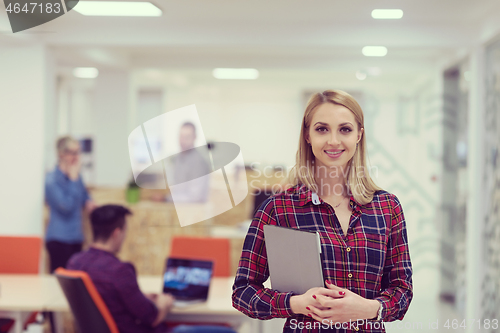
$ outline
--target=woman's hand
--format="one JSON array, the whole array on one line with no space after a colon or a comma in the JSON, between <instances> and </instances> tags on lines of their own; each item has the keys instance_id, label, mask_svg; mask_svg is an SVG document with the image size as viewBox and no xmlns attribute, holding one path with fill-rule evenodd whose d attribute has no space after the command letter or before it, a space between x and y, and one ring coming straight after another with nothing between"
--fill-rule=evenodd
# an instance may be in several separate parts
<instances>
[{"instance_id":1,"label":"woman's hand","mask_svg":"<svg viewBox=\"0 0 500 333\"><path fill-rule=\"evenodd\" d=\"M60 161L59 166L60 170L71 180L74 181L78 180L81 166L81 163L79 157L78 159L71 163L66 161Z\"/></svg>"},{"instance_id":2,"label":"woman's hand","mask_svg":"<svg viewBox=\"0 0 500 333\"><path fill-rule=\"evenodd\" d=\"M328 298L332 299L343 298L345 294L343 290L334 290L321 287L316 287L310 289L305 293L301 295L296 295L292 296L290 300L290 304L292 311L296 314L300 314L309 315L313 308L317 310L324 310L329 309L322 305L318 300L319 295L324 298ZM327 283L328 286L328 280Z\"/></svg>"},{"instance_id":3,"label":"woman's hand","mask_svg":"<svg viewBox=\"0 0 500 333\"><path fill-rule=\"evenodd\" d=\"M315 302L321 306L310 305L309 307L311 310L309 313L311 317L320 322L326 319L334 323L354 321L361 319L371 319L377 316L378 309L381 304L376 300L366 299L355 293L354 293L347 289L341 288L333 284L327 283L329 293L321 293L316 294ZM339 298L334 298L330 297L331 292L336 293L344 292L346 296Z\"/></svg>"},{"instance_id":4,"label":"woman's hand","mask_svg":"<svg viewBox=\"0 0 500 333\"><path fill-rule=\"evenodd\" d=\"M81 166L81 162L79 158L77 158L74 162L66 166L67 176L73 181L74 181L78 180Z\"/></svg>"}]
</instances>

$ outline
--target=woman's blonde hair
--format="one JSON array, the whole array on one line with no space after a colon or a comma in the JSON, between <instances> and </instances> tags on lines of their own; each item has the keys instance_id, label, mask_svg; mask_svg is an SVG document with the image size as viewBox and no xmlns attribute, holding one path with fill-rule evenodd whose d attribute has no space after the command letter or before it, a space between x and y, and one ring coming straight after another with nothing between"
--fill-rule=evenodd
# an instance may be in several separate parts
<instances>
[{"instance_id":1,"label":"woman's blonde hair","mask_svg":"<svg viewBox=\"0 0 500 333\"><path fill-rule=\"evenodd\" d=\"M301 184L314 191L318 192L318 186L314 177L314 170L308 166L313 166L315 158L311 147L306 141L306 134L308 133L314 112L319 106L325 103L330 103L343 106L350 110L354 114L356 122L358 123L358 131L364 128L364 117L362 109L354 98L346 92L338 90L327 90L320 93L315 93L309 100L306 107L302 123L298 150L296 156L296 163L282 183L285 187L285 190L296 185ZM364 205L371 202L376 191L382 189L375 184L367 171L365 130L358 144L354 155L347 165L346 184L349 192L353 194L354 198L359 204Z\"/></svg>"}]
</instances>

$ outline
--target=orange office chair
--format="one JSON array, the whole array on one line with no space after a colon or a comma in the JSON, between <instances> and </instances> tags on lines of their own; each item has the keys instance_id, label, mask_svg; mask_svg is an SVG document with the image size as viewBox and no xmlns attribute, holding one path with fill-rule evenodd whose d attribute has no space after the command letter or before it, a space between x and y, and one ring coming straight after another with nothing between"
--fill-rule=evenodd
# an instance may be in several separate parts
<instances>
[{"instance_id":1,"label":"orange office chair","mask_svg":"<svg viewBox=\"0 0 500 333\"><path fill-rule=\"evenodd\" d=\"M42 245L42 241L40 237L20 236L0 236L0 274L38 274L40 266L40 257ZM14 320L5 318L0 318L0 332L8 332L14 323ZM28 323L34 322L37 312L33 312L24 324L25 328Z\"/></svg>"},{"instance_id":2,"label":"orange office chair","mask_svg":"<svg viewBox=\"0 0 500 333\"><path fill-rule=\"evenodd\" d=\"M217 277L230 277L230 243L229 239L223 238L196 237L182 236L174 236L172 239L170 255L172 257L184 258L191 259L210 260L214 262L214 271L213 275Z\"/></svg>"},{"instance_id":3,"label":"orange office chair","mask_svg":"<svg viewBox=\"0 0 500 333\"><path fill-rule=\"evenodd\" d=\"M67 270L63 268L59 268L54 272L67 299L75 319L80 332L105 333L119 333L117 326L107 307L87 273L82 271Z\"/></svg>"},{"instance_id":4,"label":"orange office chair","mask_svg":"<svg viewBox=\"0 0 500 333\"><path fill-rule=\"evenodd\" d=\"M42 241L40 237L29 237L7 236L0 236L0 274L38 274L40 266L40 256L42 244Z\"/></svg>"}]
</instances>

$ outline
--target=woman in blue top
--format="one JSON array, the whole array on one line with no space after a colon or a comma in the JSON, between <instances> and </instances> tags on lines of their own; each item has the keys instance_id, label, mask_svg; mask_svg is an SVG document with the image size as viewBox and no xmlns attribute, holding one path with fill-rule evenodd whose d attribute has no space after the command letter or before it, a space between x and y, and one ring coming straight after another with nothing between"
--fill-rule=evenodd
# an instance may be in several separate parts
<instances>
[{"instance_id":1,"label":"woman in blue top","mask_svg":"<svg viewBox=\"0 0 500 333\"><path fill-rule=\"evenodd\" d=\"M57 267L65 267L68 260L73 254L81 251L84 239L82 227L82 213L85 208L89 212L93 209L94 205L84 185L80 176L80 146L78 141L69 136L64 136L57 140L58 163L53 171L47 174L45 185L45 195L46 201L50 209L50 217L48 226L46 232L45 240L50 259L50 266L51 274Z\"/></svg>"}]
</instances>

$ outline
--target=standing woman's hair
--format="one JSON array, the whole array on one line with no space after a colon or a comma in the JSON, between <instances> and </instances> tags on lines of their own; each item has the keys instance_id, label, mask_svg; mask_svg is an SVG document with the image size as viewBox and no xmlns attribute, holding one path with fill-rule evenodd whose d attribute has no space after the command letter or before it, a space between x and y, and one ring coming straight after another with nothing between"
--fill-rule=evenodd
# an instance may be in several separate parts
<instances>
[{"instance_id":1,"label":"standing woman's hair","mask_svg":"<svg viewBox=\"0 0 500 333\"><path fill-rule=\"evenodd\" d=\"M315 180L313 170L315 158L313 154L312 147L307 144L305 136L309 129L312 119L314 111L321 105L325 103L330 103L343 106L350 110L353 113L358 126L358 131L364 128L364 117L362 109L354 98L346 92L338 90L327 90L323 92L314 94L309 100L306 107L303 119L299 141L299 147L296 156L296 163L283 183L288 188L301 184L317 192L318 189ZM374 192L382 189L374 183L369 174L366 161L366 139L365 141L366 130L364 130L354 155L347 165L347 179L346 183L349 191L353 194L354 198L359 204L363 205L372 201Z\"/></svg>"}]
</instances>

